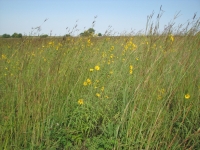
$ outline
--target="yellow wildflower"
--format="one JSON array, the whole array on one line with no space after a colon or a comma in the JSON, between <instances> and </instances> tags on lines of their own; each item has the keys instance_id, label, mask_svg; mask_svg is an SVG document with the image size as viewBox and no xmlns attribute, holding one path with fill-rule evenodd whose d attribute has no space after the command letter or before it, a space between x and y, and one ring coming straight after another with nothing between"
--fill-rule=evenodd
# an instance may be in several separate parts
<instances>
[{"instance_id":1,"label":"yellow wildflower","mask_svg":"<svg viewBox=\"0 0 200 150\"><path fill-rule=\"evenodd\" d=\"M90 84L92 83L90 79L88 79L86 80L87 84L91 85Z\"/></svg>"},{"instance_id":2,"label":"yellow wildflower","mask_svg":"<svg viewBox=\"0 0 200 150\"><path fill-rule=\"evenodd\" d=\"M47 43L50 45L54 45L54 42L50 41L52 42Z\"/></svg>"},{"instance_id":3,"label":"yellow wildflower","mask_svg":"<svg viewBox=\"0 0 200 150\"><path fill-rule=\"evenodd\" d=\"M133 72L133 66L131 65L128 67L130 68L129 73L132 74Z\"/></svg>"},{"instance_id":4,"label":"yellow wildflower","mask_svg":"<svg viewBox=\"0 0 200 150\"><path fill-rule=\"evenodd\" d=\"M110 51L114 50L114 46L111 46L110 50L112 50Z\"/></svg>"},{"instance_id":5,"label":"yellow wildflower","mask_svg":"<svg viewBox=\"0 0 200 150\"><path fill-rule=\"evenodd\" d=\"M133 66L131 64L130 66L130 70L133 70Z\"/></svg>"},{"instance_id":6,"label":"yellow wildflower","mask_svg":"<svg viewBox=\"0 0 200 150\"><path fill-rule=\"evenodd\" d=\"M171 42L175 41L174 40L174 36L171 34L169 37Z\"/></svg>"},{"instance_id":7,"label":"yellow wildflower","mask_svg":"<svg viewBox=\"0 0 200 150\"><path fill-rule=\"evenodd\" d=\"M132 50L135 50L137 47L135 44L132 44Z\"/></svg>"},{"instance_id":8,"label":"yellow wildflower","mask_svg":"<svg viewBox=\"0 0 200 150\"><path fill-rule=\"evenodd\" d=\"M95 70L98 70L96 71L100 70L100 67L99 66L95 66Z\"/></svg>"},{"instance_id":9,"label":"yellow wildflower","mask_svg":"<svg viewBox=\"0 0 200 150\"><path fill-rule=\"evenodd\" d=\"M102 93L104 90L104 85L101 89Z\"/></svg>"},{"instance_id":10,"label":"yellow wildflower","mask_svg":"<svg viewBox=\"0 0 200 150\"><path fill-rule=\"evenodd\" d=\"M87 82L85 80L83 84L85 86L87 86Z\"/></svg>"},{"instance_id":11,"label":"yellow wildflower","mask_svg":"<svg viewBox=\"0 0 200 150\"><path fill-rule=\"evenodd\" d=\"M88 39L87 44L88 46L92 46L94 44L92 43L91 43L90 39Z\"/></svg>"},{"instance_id":12,"label":"yellow wildflower","mask_svg":"<svg viewBox=\"0 0 200 150\"><path fill-rule=\"evenodd\" d=\"M101 95L98 93L96 93L96 96L99 98Z\"/></svg>"},{"instance_id":13,"label":"yellow wildflower","mask_svg":"<svg viewBox=\"0 0 200 150\"><path fill-rule=\"evenodd\" d=\"M186 94L185 95L185 99L189 99L190 98L190 94L188 93Z\"/></svg>"},{"instance_id":14,"label":"yellow wildflower","mask_svg":"<svg viewBox=\"0 0 200 150\"><path fill-rule=\"evenodd\" d=\"M128 48L127 44L125 47L124 45L124 49L127 50Z\"/></svg>"},{"instance_id":15,"label":"yellow wildflower","mask_svg":"<svg viewBox=\"0 0 200 150\"><path fill-rule=\"evenodd\" d=\"M94 69L90 69L90 72L93 72Z\"/></svg>"},{"instance_id":16,"label":"yellow wildflower","mask_svg":"<svg viewBox=\"0 0 200 150\"><path fill-rule=\"evenodd\" d=\"M112 53L110 56L111 60L114 56Z\"/></svg>"},{"instance_id":17,"label":"yellow wildflower","mask_svg":"<svg viewBox=\"0 0 200 150\"><path fill-rule=\"evenodd\" d=\"M6 55L2 54L2 59L6 59L7 58Z\"/></svg>"},{"instance_id":18,"label":"yellow wildflower","mask_svg":"<svg viewBox=\"0 0 200 150\"><path fill-rule=\"evenodd\" d=\"M84 101L83 103L83 99L79 99L78 102L79 105L83 105Z\"/></svg>"}]
</instances>

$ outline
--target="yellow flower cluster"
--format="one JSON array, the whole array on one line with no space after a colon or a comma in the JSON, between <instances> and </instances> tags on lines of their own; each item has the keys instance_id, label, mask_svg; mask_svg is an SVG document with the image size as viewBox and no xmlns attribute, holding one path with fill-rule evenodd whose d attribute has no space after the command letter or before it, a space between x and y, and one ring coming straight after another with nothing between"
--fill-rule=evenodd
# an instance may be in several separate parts
<instances>
[{"instance_id":1,"label":"yellow flower cluster","mask_svg":"<svg viewBox=\"0 0 200 150\"><path fill-rule=\"evenodd\" d=\"M92 82L89 78L85 81L84 81L83 85L85 86L93 84L92 83Z\"/></svg>"},{"instance_id":2,"label":"yellow flower cluster","mask_svg":"<svg viewBox=\"0 0 200 150\"><path fill-rule=\"evenodd\" d=\"M100 67L98 65L93 68L95 69L91 68L88 70L91 72L95 71L93 70L99 71L100 69Z\"/></svg>"},{"instance_id":3,"label":"yellow flower cluster","mask_svg":"<svg viewBox=\"0 0 200 150\"><path fill-rule=\"evenodd\" d=\"M124 47L125 50L129 50L128 49L132 50L136 50L137 48L137 46L132 42L132 38L129 42L128 41Z\"/></svg>"}]
</instances>

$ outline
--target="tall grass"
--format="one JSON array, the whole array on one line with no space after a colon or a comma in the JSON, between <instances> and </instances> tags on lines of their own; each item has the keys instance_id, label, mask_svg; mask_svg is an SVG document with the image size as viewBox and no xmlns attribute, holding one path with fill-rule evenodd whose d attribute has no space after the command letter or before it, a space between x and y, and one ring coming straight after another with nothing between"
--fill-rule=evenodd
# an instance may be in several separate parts
<instances>
[{"instance_id":1,"label":"tall grass","mask_svg":"<svg viewBox=\"0 0 200 150\"><path fill-rule=\"evenodd\" d=\"M123 36L117 37L111 36L107 36L99 38L87 37L48 38L46 39L32 38L12 39L0 39L0 67L0 143L1 149L87 149L91 150L98 149L191 149L196 149L200 148L200 57L200 34L192 35L199 27L199 20L194 20L191 29L185 28L180 32L170 24L162 34L157 33L159 24L154 25L148 20L147 34L138 36ZM172 35L173 31L178 31L178 35Z\"/></svg>"}]
</instances>

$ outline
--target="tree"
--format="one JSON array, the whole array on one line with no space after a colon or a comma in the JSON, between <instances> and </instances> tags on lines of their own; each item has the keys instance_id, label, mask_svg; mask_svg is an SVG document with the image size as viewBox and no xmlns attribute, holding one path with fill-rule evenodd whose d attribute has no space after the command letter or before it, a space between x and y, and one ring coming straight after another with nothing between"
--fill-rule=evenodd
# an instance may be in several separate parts
<instances>
[{"instance_id":1,"label":"tree","mask_svg":"<svg viewBox=\"0 0 200 150\"><path fill-rule=\"evenodd\" d=\"M102 34L100 33L98 33L98 36L102 36Z\"/></svg>"},{"instance_id":2,"label":"tree","mask_svg":"<svg viewBox=\"0 0 200 150\"><path fill-rule=\"evenodd\" d=\"M17 38L18 36L18 34L17 33L13 33L12 36L13 38Z\"/></svg>"},{"instance_id":3,"label":"tree","mask_svg":"<svg viewBox=\"0 0 200 150\"><path fill-rule=\"evenodd\" d=\"M82 32L84 33L80 33L80 36L90 36L91 34L87 31Z\"/></svg>"},{"instance_id":4,"label":"tree","mask_svg":"<svg viewBox=\"0 0 200 150\"><path fill-rule=\"evenodd\" d=\"M8 34L3 34L2 37L5 38L10 38L10 35Z\"/></svg>"},{"instance_id":5,"label":"tree","mask_svg":"<svg viewBox=\"0 0 200 150\"><path fill-rule=\"evenodd\" d=\"M67 37L68 37L72 36L69 34L64 35Z\"/></svg>"},{"instance_id":6,"label":"tree","mask_svg":"<svg viewBox=\"0 0 200 150\"><path fill-rule=\"evenodd\" d=\"M12 36L14 38L22 38L22 34L21 33L17 34L19 33L13 33Z\"/></svg>"},{"instance_id":7,"label":"tree","mask_svg":"<svg viewBox=\"0 0 200 150\"><path fill-rule=\"evenodd\" d=\"M43 34L39 36L41 37L39 38L45 38L49 36L47 34Z\"/></svg>"},{"instance_id":8,"label":"tree","mask_svg":"<svg viewBox=\"0 0 200 150\"><path fill-rule=\"evenodd\" d=\"M19 38L22 38L22 34L20 32L18 35Z\"/></svg>"},{"instance_id":9,"label":"tree","mask_svg":"<svg viewBox=\"0 0 200 150\"><path fill-rule=\"evenodd\" d=\"M82 33L80 33L80 36L93 36L95 32L96 31L92 28L90 28Z\"/></svg>"},{"instance_id":10,"label":"tree","mask_svg":"<svg viewBox=\"0 0 200 150\"><path fill-rule=\"evenodd\" d=\"M90 28L87 30L90 34L94 34L95 32L96 31L92 28Z\"/></svg>"}]
</instances>

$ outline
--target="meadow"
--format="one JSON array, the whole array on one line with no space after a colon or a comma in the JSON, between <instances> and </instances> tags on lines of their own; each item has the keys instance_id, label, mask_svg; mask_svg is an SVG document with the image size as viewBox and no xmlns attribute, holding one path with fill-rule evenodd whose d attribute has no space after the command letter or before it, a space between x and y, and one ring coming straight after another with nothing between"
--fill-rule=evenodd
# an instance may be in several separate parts
<instances>
[{"instance_id":1,"label":"meadow","mask_svg":"<svg viewBox=\"0 0 200 150\"><path fill-rule=\"evenodd\" d=\"M54 37L44 38L37 38L25 37L18 39L0 39L0 139L0 149L68 149L97 150L158 149L200 149L200 49L200 34L192 35L190 33L182 35L174 35L169 32L158 35L151 34L134 36L73 37L59 38ZM148 33L152 33L150 29Z\"/></svg>"}]
</instances>

